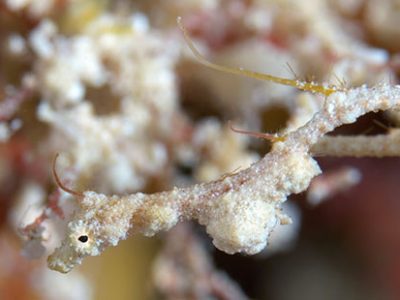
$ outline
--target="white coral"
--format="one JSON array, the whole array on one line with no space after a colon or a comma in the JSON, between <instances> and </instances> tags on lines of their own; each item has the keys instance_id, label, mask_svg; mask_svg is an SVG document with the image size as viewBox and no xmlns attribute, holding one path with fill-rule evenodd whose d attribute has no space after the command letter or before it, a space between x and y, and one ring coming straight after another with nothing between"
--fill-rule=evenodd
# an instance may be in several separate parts
<instances>
[{"instance_id":1,"label":"white coral","mask_svg":"<svg viewBox=\"0 0 400 300\"><path fill-rule=\"evenodd\" d=\"M103 195L98 195L94 192L86 193L80 210L71 224L86 224L83 230L95 232L93 236L97 244L95 253L109 245L115 245L115 238L125 238L129 223L138 231L146 232L151 228L152 235L155 231L166 229L175 224L178 218L177 214L163 213L160 224L160 214L153 212L158 207L174 207L177 212L186 218L194 218L207 227L207 232L213 236L215 246L229 253L242 252L253 254L261 251L266 244L268 235L279 222L279 219L287 221L280 211L280 207L288 195L304 191L310 183L311 179L320 173L318 165L309 154L309 148L325 134L341 124L353 122L361 115L371 111L384 110L400 106L400 88L383 85L371 88L362 87L343 92L336 92L328 96L323 107L307 124L295 131L288 134L283 141L276 142L271 152L258 162L245 170L213 182L151 195L135 194L120 199L114 196L106 202L91 201L91 197L105 199ZM50 267L64 265L63 257L68 257L68 270L80 262L88 253L83 253L68 240L50 257ZM114 212L118 213L119 221L126 225L119 228L118 235L108 234L106 228L115 226ZM67 240L75 234L71 225ZM96 205L85 206L88 201ZM73 260L73 256L79 259Z\"/></svg>"}]
</instances>

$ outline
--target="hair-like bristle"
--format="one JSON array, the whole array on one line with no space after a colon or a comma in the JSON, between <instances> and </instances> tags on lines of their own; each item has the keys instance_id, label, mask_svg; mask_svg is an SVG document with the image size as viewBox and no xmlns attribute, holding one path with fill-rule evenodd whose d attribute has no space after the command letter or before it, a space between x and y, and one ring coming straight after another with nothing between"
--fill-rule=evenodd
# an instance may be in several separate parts
<instances>
[{"instance_id":1,"label":"hair-like bristle","mask_svg":"<svg viewBox=\"0 0 400 300\"><path fill-rule=\"evenodd\" d=\"M75 191L65 186L61 181L56 171L56 163L59 156L59 153L57 153L53 161L53 165L52 169L54 178L56 183L58 187L64 191L77 197L82 197L84 196L83 193Z\"/></svg>"}]
</instances>

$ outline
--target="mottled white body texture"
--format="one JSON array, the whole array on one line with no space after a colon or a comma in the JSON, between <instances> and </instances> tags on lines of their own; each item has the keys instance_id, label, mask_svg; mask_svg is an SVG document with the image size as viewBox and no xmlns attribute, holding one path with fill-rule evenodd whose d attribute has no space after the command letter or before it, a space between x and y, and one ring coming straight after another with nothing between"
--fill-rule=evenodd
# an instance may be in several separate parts
<instances>
[{"instance_id":1,"label":"mottled white body texture","mask_svg":"<svg viewBox=\"0 0 400 300\"><path fill-rule=\"evenodd\" d=\"M211 182L149 195L138 193L123 197L114 196L110 197L92 192L85 192L79 207L68 227L68 233L62 244L49 258L49 267L62 272L68 272L86 256L98 255L109 245L115 246L119 240L126 238L130 230L150 236L160 231L169 229L182 219L195 219L206 228L208 233L212 236L214 245L221 250L230 253L240 252L250 254L258 253L266 246L269 235L276 225L289 223L290 219L281 212L281 205L289 195L302 192L307 189L312 179L321 172L317 163L312 157L310 150L326 133L343 124L354 122L358 117L368 112L395 108L400 105L400 86L381 85L372 88L362 87L351 89L347 91L337 91L326 97L324 104L308 123L296 130L285 135L282 140L274 143L273 148L265 157L245 170ZM78 239L82 236L87 236L88 240L84 243Z\"/></svg>"}]
</instances>

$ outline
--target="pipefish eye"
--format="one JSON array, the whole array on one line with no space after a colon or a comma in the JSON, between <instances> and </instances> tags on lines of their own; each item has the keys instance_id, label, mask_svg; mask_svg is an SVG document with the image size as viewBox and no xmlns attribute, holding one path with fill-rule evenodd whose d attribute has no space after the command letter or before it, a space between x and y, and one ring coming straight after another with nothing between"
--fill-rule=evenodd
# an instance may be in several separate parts
<instances>
[{"instance_id":1,"label":"pipefish eye","mask_svg":"<svg viewBox=\"0 0 400 300\"><path fill-rule=\"evenodd\" d=\"M82 235L78 237L78 240L83 243L86 243L88 240L89 239L87 235Z\"/></svg>"}]
</instances>

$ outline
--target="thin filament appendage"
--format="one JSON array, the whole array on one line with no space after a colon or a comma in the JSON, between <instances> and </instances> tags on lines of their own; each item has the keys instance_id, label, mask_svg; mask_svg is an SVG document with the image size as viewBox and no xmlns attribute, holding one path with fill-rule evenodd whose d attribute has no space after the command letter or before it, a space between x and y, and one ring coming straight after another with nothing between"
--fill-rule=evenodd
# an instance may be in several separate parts
<instances>
[{"instance_id":1,"label":"thin filament appendage","mask_svg":"<svg viewBox=\"0 0 400 300\"><path fill-rule=\"evenodd\" d=\"M53 164L52 169L54 178L58 187L64 191L68 193L77 197L82 197L84 196L83 193L75 191L65 186L61 181L56 171L56 163L59 156L59 153L57 153L53 161Z\"/></svg>"},{"instance_id":2,"label":"thin filament appendage","mask_svg":"<svg viewBox=\"0 0 400 300\"><path fill-rule=\"evenodd\" d=\"M257 138L259 138L268 140L272 142L281 142L285 140L285 137L283 136L278 136L274 134L272 134L257 132L250 131L238 129L234 127L233 126L230 120L228 123L228 124L231 130L236 133L248 135Z\"/></svg>"},{"instance_id":3,"label":"thin filament appendage","mask_svg":"<svg viewBox=\"0 0 400 300\"><path fill-rule=\"evenodd\" d=\"M279 84L290 86L301 90L308 91L315 93L319 93L328 96L333 93L339 90L334 86L327 86L319 85L313 82L307 82L291 79L284 78L262 73L252 71L241 68L230 67L216 64L209 61L203 56L199 52L194 45L190 36L187 30L182 23L181 17L177 17L177 23L179 27L183 34L185 40L188 46L198 61L202 64L210 68L215 70L224 72L256 79L260 80L273 82Z\"/></svg>"}]
</instances>

